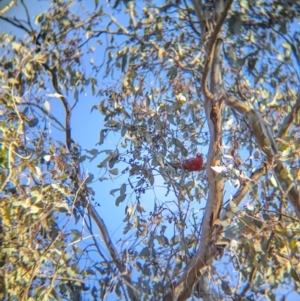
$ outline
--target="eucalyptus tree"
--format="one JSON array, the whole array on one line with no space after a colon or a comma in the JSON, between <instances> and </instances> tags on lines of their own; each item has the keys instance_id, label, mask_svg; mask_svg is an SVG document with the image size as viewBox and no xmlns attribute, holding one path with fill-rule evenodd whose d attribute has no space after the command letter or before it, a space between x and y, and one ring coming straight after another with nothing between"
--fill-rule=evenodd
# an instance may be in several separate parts
<instances>
[{"instance_id":1,"label":"eucalyptus tree","mask_svg":"<svg viewBox=\"0 0 300 301\"><path fill-rule=\"evenodd\" d=\"M208 300L254 300L261 298L274 300L284 285L296 293L300 278L299 253L299 225L300 207L299 184L299 99L300 35L297 25L300 9L297 1L184 1L119 1L104 3L96 1L93 9L81 2L74 5L66 1L52 1L49 10L38 14L33 25L28 10L23 2L26 21L2 16L0 18L26 33L22 39L4 33L1 38L2 47L3 119L1 128L2 162L1 172L2 252L2 278L7 298L21 295L23 299L93 298L98 301L114 293L123 300L186 300L190 298ZM111 179L121 179L122 183L110 192L116 195L116 207L127 202L122 240L130 242L124 250L116 246L96 204L105 201L105 196L93 191L91 184L94 176L82 174L82 163L100 158L103 153L107 155L97 166L108 173L99 179L102 186ZM96 148L84 152L75 144L71 131L72 111L88 86L99 103L91 108L103 116L104 125ZM205 169L189 173L172 167L186 159L194 157L200 150L205 158ZM86 224L92 238L87 249L81 249L78 240L83 239L82 232L68 223L73 218ZM49 108L49 97L57 97L66 109L63 123ZM49 122L65 131L65 142L54 142L47 128ZM111 135L119 137L118 144L112 149L107 147ZM91 249L96 254L81 268ZM98 233L103 237L101 243L95 238ZM20 174L27 178L25 186ZM49 84L54 93L48 94Z\"/></svg>"}]
</instances>

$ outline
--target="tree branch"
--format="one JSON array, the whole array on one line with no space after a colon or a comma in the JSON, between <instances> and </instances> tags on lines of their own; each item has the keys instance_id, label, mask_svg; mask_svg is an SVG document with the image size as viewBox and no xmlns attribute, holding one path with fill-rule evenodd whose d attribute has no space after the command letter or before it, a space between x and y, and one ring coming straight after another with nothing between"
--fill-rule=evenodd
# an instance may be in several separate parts
<instances>
[{"instance_id":1,"label":"tree branch","mask_svg":"<svg viewBox=\"0 0 300 301\"><path fill-rule=\"evenodd\" d=\"M186 0L184 0L185 5L186 7L186 11L189 22L192 29L197 35L201 36L201 34L196 28L193 21L192 21L189 10L188 9L188 5ZM196 1L192 0L193 4L194 4L195 1L198 4ZM201 17L201 12L200 15ZM195 8L195 5L194 6ZM199 20L199 17L198 18Z\"/></svg>"},{"instance_id":2,"label":"tree branch","mask_svg":"<svg viewBox=\"0 0 300 301\"><path fill-rule=\"evenodd\" d=\"M127 270L126 266L122 263L118 257L118 254L110 238L108 231L104 222L97 212L93 206L89 205L88 207L88 211L90 215L93 219L97 225L100 231L105 244L108 249L109 252L111 257L122 275L127 287L129 296L131 300L136 301L140 301L140 299L137 293L137 291L131 280L130 275L130 271Z\"/></svg>"},{"instance_id":3,"label":"tree branch","mask_svg":"<svg viewBox=\"0 0 300 301\"><path fill-rule=\"evenodd\" d=\"M25 12L26 12L27 22L27 23L33 33L34 30L31 24L29 13L28 9L24 2L24 0L21 0L21 3L24 8Z\"/></svg>"},{"instance_id":4,"label":"tree branch","mask_svg":"<svg viewBox=\"0 0 300 301\"><path fill-rule=\"evenodd\" d=\"M211 117L212 109L212 103L210 98L205 98L205 108L206 116L210 132L210 142L206 167L209 186L209 191L207 203L203 220L200 244L199 248L171 293L166 296L164 300L168 301L172 300L181 301L185 300L191 296L195 286L202 275L202 271L210 262L218 249L215 245L216 237L216 228L215 223L219 216L220 211L223 199L223 194L224 184L222 179L217 181L215 172L210 167L220 165L220 149L222 133L222 116L221 111L222 103L218 103L217 110L218 111L214 118ZM219 42L215 44L210 67L213 71L210 73L211 79L211 90L216 96L222 88L222 83L220 67L220 58L221 40L218 40Z\"/></svg>"},{"instance_id":5,"label":"tree branch","mask_svg":"<svg viewBox=\"0 0 300 301\"><path fill-rule=\"evenodd\" d=\"M40 110L47 116L52 120L57 123L60 127L60 131L61 130L65 131L65 128L63 124L54 116L45 109L42 107L32 102L22 102L22 105L25 105L34 106Z\"/></svg>"},{"instance_id":6,"label":"tree branch","mask_svg":"<svg viewBox=\"0 0 300 301\"><path fill-rule=\"evenodd\" d=\"M31 33L31 31L19 22L13 21L9 18L4 17L0 15L0 19L5 21L13 25L18 28L22 29L23 30L28 34L30 35ZM1 11L0 13L1 15Z\"/></svg>"},{"instance_id":7,"label":"tree branch","mask_svg":"<svg viewBox=\"0 0 300 301\"><path fill-rule=\"evenodd\" d=\"M211 36L209 40L207 51L207 56L206 63L204 67L202 78L202 89L205 96L206 97L210 99L213 99L213 95L209 90L207 87L207 83L208 73L211 68L212 61L213 59L214 49L219 33L224 22L233 0L228 0L225 5L223 13L220 14L220 18L217 23Z\"/></svg>"},{"instance_id":8,"label":"tree branch","mask_svg":"<svg viewBox=\"0 0 300 301\"><path fill-rule=\"evenodd\" d=\"M238 111L246 118L249 123L250 128L257 141L260 148L266 155L268 161L274 168L275 174L280 184L284 190L291 186L291 188L288 192L288 197L295 209L297 216L300 217L300 195L295 185L291 185L292 181L288 172L278 157L274 157L277 155L277 148L276 143L270 128L264 121L259 112L258 112L248 104L245 102L240 101L236 99L230 94L226 99L226 104L232 108ZM289 114L286 119L284 123L283 130L281 130L279 134L284 135L293 117ZM299 107L299 98L292 112L298 111Z\"/></svg>"},{"instance_id":9,"label":"tree branch","mask_svg":"<svg viewBox=\"0 0 300 301\"><path fill-rule=\"evenodd\" d=\"M71 149L71 144L73 140L72 141L71 134L71 109L66 98L63 94L58 84L57 77L57 70L55 67L51 68L46 64L43 64L44 68L51 74L52 80L52 84L56 92L62 96L60 98L65 109L66 115L65 120L66 138L66 142L69 152Z\"/></svg>"},{"instance_id":10,"label":"tree branch","mask_svg":"<svg viewBox=\"0 0 300 301\"><path fill-rule=\"evenodd\" d=\"M0 11L0 15L1 15L5 13L13 6L14 6L17 1L18 0L14 0L12 1L7 5Z\"/></svg>"},{"instance_id":11,"label":"tree branch","mask_svg":"<svg viewBox=\"0 0 300 301\"><path fill-rule=\"evenodd\" d=\"M291 112L286 116L285 120L284 120L280 129L277 136L279 138L284 138L288 133L288 131L291 125L295 119L299 111L300 107L300 93L298 93L298 97L296 102L292 108Z\"/></svg>"}]
</instances>

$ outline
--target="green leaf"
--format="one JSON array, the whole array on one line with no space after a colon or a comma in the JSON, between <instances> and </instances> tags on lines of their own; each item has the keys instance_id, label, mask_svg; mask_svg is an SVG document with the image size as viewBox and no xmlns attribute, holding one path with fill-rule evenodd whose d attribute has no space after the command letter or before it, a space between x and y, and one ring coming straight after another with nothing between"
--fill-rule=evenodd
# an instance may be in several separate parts
<instances>
[{"instance_id":1,"label":"green leaf","mask_svg":"<svg viewBox=\"0 0 300 301\"><path fill-rule=\"evenodd\" d=\"M118 121L112 119L112 120L107 121L105 124L105 126L113 128L118 128L120 125Z\"/></svg>"},{"instance_id":2,"label":"green leaf","mask_svg":"<svg viewBox=\"0 0 300 301\"><path fill-rule=\"evenodd\" d=\"M232 295L232 291L228 283L228 281L221 280L221 285L222 289L226 295L230 295L230 296Z\"/></svg>"},{"instance_id":3,"label":"green leaf","mask_svg":"<svg viewBox=\"0 0 300 301\"><path fill-rule=\"evenodd\" d=\"M178 139L177 138L173 138L172 141L176 146L180 149L182 156L186 157L188 155L188 151L187 150L184 146L182 142Z\"/></svg>"},{"instance_id":4,"label":"green leaf","mask_svg":"<svg viewBox=\"0 0 300 301\"><path fill-rule=\"evenodd\" d=\"M116 206L120 206L118 205L125 200L127 195L128 194L121 194L116 200L115 202Z\"/></svg>"},{"instance_id":5,"label":"green leaf","mask_svg":"<svg viewBox=\"0 0 300 301\"><path fill-rule=\"evenodd\" d=\"M164 168L165 166L163 160L163 155L160 153L155 153L154 157L156 161L157 162L153 161L153 163L154 163L158 162L160 166Z\"/></svg>"},{"instance_id":6,"label":"green leaf","mask_svg":"<svg viewBox=\"0 0 300 301\"><path fill-rule=\"evenodd\" d=\"M154 184L154 177L151 171L149 171L148 178L150 185L153 186Z\"/></svg>"},{"instance_id":7,"label":"green leaf","mask_svg":"<svg viewBox=\"0 0 300 301\"><path fill-rule=\"evenodd\" d=\"M95 111L93 110L98 110L98 106L97 105L93 105L90 111L91 112Z\"/></svg>"},{"instance_id":8,"label":"green leaf","mask_svg":"<svg viewBox=\"0 0 300 301\"><path fill-rule=\"evenodd\" d=\"M122 56L122 60L121 69L123 73L125 71L125 69L127 62L127 52L123 54Z\"/></svg>"},{"instance_id":9,"label":"green leaf","mask_svg":"<svg viewBox=\"0 0 300 301\"><path fill-rule=\"evenodd\" d=\"M77 103L79 99L79 94L77 89L75 87L73 97L74 98Z\"/></svg>"},{"instance_id":10,"label":"green leaf","mask_svg":"<svg viewBox=\"0 0 300 301\"><path fill-rule=\"evenodd\" d=\"M119 187L118 189L114 189L110 191L110 195L113 195L114 197L114 193L121 190L120 189Z\"/></svg>"},{"instance_id":11,"label":"green leaf","mask_svg":"<svg viewBox=\"0 0 300 301\"><path fill-rule=\"evenodd\" d=\"M162 27L161 23L157 23L159 24L156 24L155 28L155 32L157 41L161 41L163 37L162 32Z\"/></svg>"},{"instance_id":12,"label":"green leaf","mask_svg":"<svg viewBox=\"0 0 300 301\"><path fill-rule=\"evenodd\" d=\"M97 165L98 168L101 168L106 167L107 163L110 158L111 157L108 157L106 158Z\"/></svg>"},{"instance_id":13,"label":"green leaf","mask_svg":"<svg viewBox=\"0 0 300 301\"><path fill-rule=\"evenodd\" d=\"M108 129L102 129L100 132L100 139L98 143L96 144L99 145L103 144L104 140L107 136Z\"/></svg>"},{"instance_id":14,"label":"green leaf","mask_svg":"<svg viewBox=\"0 0 300 301\"><path fill-rule=\"evenodd\" d=\"M29 127L33 127L37 125L39 121L39 119L37 118L33 118L28 121L27 122L29 126Z\"/></svg>"},{"instance_id":15,"label":"green leaf","mask_svg":"<svg viewBox=\"0 0 300 301\"><path fill-rule=\"evenodd\" d=\"M97 149L93 149L89 150L87 150L85 151L92 155L95 156L99 153Z\"/></svg>"},{"instance_id":16,"label":"green leaf","mask_svg":"<svg viewBox=\"0 0 300 301\"><path fill-rule=\"evenodd\" d=\"M118 157L111 157L109 160L109 168L113 168L114 165L117 161L118 163Z\"/></svg>"},{"instance_id":17,"label":"green leaf","mask_svg":"<svg viewBox=\"0 0 300 301\"><path fill-rule=\"evenodd\" d=\"M87 178L85 180L86 185L87 184L92 182L94 178L94 175L93 174L89 174Z\"/></svg>"},{"instance_id":18,"label":"green leaf","mask_svg":"<svg viewBox=\"0 0 300 301\"><path fill-rule=\"evenodd\" d=\"M116 0L113 6L114 9L117 8L118 4L119 6L120 0Z\"/></svg>"},{"instance_id":19,"label":"green leaf","mask_svg":"<svg viewBox=\"0 0 300 301\"><path fill-rule=\"evenodd\" d=\"M146 207L141 205L142 204L137 204L137 211L140 213L146 212Z\"/></svg>"},{"instance_id":20,"label":"green leaf","mask_svg":"<svg viewBox=\"0 0 300 301\"><path fill-rule=\"evenodd\" d=\"M171 124L176 126L177 124L174 120L174 115L172 114L168 114L167 117L168 120Z\"/></svg>"},{"instance_id":21,"label":"green leaf","mask_svg":"<svg viewBox=\"0 0 300 301\"><path fill-rule=\"evenodd\" d=\"M171 243L173 246L179 243L179 236L177 235L173 236L171 239Z\"/></svg>"},{"instance_id":22,"label":"green leaf","mask_svg":"<svg viewBox=\"0 0 300 301\"><path fill-rule=\"evenodd\" d=\"M140 254L140 257L143 257L148 258L150 255L150 251L148 247L144 247L146 248L143 248Z\"/></svg>"},{"instance_id":23,"label":"green leaf","mask_svg":"<svg viewBox=\"0 0 300 301\"><path fill-rule=\"evenodd\" d=\"M239 13L235 13L229 18L228 23L229 30L231 34L238 34L242 25L242 21Z\"/></svg>"},{"instance_id":24,"label":"green leaf","mask_svg":"<svg viewBox=\"0 0 300 301\"><path fill-rule=\"evenodd\" d=\"M300 282L300 277L294 268L291 268L291 275L295 281Z\"/></svg>"},{"instance_id":25,"label":"green leaf","mask_svg":"<svg viewBox=\"0 0 300 301\"><path fill-rule=\"evenodd\" d=\"M114 168L116 169L110 169L109 172L110 173L113 175L118 175L118 168Z\"/></svg>"},{"instance_id":26,"label":"green leaf","mask_svg":"<svg viewBox=\"0 0 300 301\"><path fill-rule=\"evenodd\" d=\"M177 67L173 66L170 68L169 69L167 75L170 80L174 79L177 75Z\"/></svg>"},{"instance_id":27,"label":"green leaf","mask_svg":"<svg viewBox=\"0 0 300 301\"><path fill-rule=\"evenodd\" d=\"M126 185L127 184L123 183L120 189L120 194L123 195L125 194L126 190Z\"/></svg>"},{"instance_id":28,"label":"green leaf","mask_svg":"<svg viewBox=\"0 0 300 301\"><path fill-rule=\"evenodd\" d=\"M110 64L113 60L113 52L111 49L108 53L108 58L106 64L106 68L104 76L105 77L109 74L110 68Z\"/></svg>"},{"instance_id":29,"label":"green leaf","mask_svg":"<svg viewBox=\"0 0 300 301\"><path fill-rule=\"evenodd\" d=\"M65 213L69 213L70 211L68 204L65 202L60 202L62 203L57 203L56 206L57 207L59 212Z\"/></svg>"}]
</instances>

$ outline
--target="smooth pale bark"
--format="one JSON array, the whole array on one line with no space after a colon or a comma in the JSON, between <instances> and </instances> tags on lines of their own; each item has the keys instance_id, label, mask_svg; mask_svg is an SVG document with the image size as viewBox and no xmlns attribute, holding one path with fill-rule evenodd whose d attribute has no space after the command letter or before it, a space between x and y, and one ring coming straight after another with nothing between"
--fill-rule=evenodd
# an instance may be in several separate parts
<instances>
[{"instance_id":1,"label":"smooth pale bark","mask_svg":"<svg viewBox=\"0 0 300 301\"><path fill-rule=\"evenodd\" d=\"M224 183L222 179L216 180L217 175L211 167L220 165L222 138L222 109L225 93L223 89L220 68L220 50L222 41L219 37L219 33L228 11L231 5L232 1L227 1L224 7L224 0L216 1L215 21L216 23L212 33L202 32L203 36L207 34L211 34L207 44L207 58L202 77L202 91L205 97L205 112L210 134L210 141L206 167L209 189L208 198L202 225L202 230L199 248L181 277L177 284L175 284L171 291L164 299L166 301L185 300L190 297L196 285L207 267L209 267L215 256L218 252L216 242L217 227L216 223L219 219L223 198ZM201 24L203 15L205 19L205 12L201 11L201 3L196 5L193 0L194 7Z\"/></svg>"},{"instance_id":2,"label":"smooth pale bark","mask_svg":"<svg viewBox=\"0 0 300 301\"><path fill-rule=\"evenodd\" d=\"M213 47L213 51L210 72L210 78L209 88L210 92L205 99L205 108L206 116L210 133L210 143L209 147L206 167L209 189L208 198L202 225L202 229L199 249L193 257L190 263L183 273L181 278L173 289L171 293L165 297L165 301L185 300L189 298L194 290L195 286L199 281L206 268L210 265L213 260L214 256L217 252L216 241L217 227L216 223L219 218L220 211L222 206L224 185L223 179L216 180L217 175L211 167L220 165L222 138L222 119L223 93L220 69L220 51L222 40L218 39ZM209 95L215 95L212 99Z\"/></svg>"}]
</instances>

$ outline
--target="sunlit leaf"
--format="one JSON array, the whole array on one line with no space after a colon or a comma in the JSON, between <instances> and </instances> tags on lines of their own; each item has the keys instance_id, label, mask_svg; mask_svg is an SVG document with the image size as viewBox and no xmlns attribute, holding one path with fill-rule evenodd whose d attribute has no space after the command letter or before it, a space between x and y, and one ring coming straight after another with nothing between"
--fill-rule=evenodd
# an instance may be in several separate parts
<instances>
[{"instance_id":1,"label":"sunlit leaf","mask_svg":"<svg viewBox=\"0 0 300 301\"><path fill-rule=\"evenodd\" d=\"M63 95L58 93L55 93L51 94L47 94L47 96L56 98L60 98L64 96Z\"/></svg>"},{"instance_id":2,"label":"sunlit leaf","mask_svg":"<svg viewBox=\"0 0 300 301\"><path fill-rule=\"evenodd\" d=\"M29 212L33 214L35 213L42 212L42 208L40 208L34 205L31 205L29 208Z\"/></svg>"},{"instance_id":3,"label":"sunlit leaf","mask_svg":"<svg viewBox=\"0 0 300 301\"><path fill-rule=\"evenodd\" d=\"M48 113L49 111L50 113L50 103L46 100L45 99L44 105Z\"/></svg>"},{"instance_id":4,"label":"sunlit leaf","mask_svg":"<svg viewBox=\"0 0 300 301\"><path fill-rule=\"evenodd\" d=\"M38 14L35 20L35 24L37 25L43 21L44 19L44 14L42 13L40 14Z\"/></svg>"}]
</instances>

